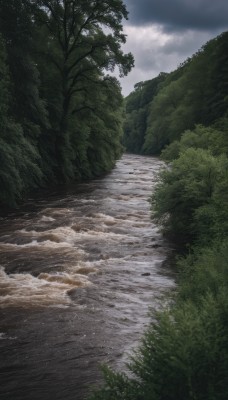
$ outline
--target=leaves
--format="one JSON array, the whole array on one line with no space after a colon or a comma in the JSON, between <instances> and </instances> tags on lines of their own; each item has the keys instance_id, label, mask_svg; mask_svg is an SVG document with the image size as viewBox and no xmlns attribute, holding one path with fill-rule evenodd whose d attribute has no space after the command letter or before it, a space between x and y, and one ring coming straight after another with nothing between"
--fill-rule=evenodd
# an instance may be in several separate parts
<instances>
[{"instance_id":1,"label":"leaves","mask_svg":"<svg viewBox=\"0 0 228 400\"><path fill-rule=\"evenodd\" d=\"M0 157L1 177L0 186L1 190L0 203L15 205L32 188L50 183L91 178L111 169L122 151L121 139L123 118L122 97L119 84L116 79L107 75L107 71L113 71L117 65L121 76L126 75L133 66L133 58L131 54L125 54L120 46L127 40L123 33L122 20L127 17L126 7L121 0L104 1L66 0L11 0L7 2L0 0L0 31L2 35L0 42L0 137L1 142Z\"/></svg>"},{"instance_id":2,"label":"leaves","mask_svg":"<svg viewBox=\"0 0 228 400\"><path fill-rule=\"evenodd\" d=\"M199 51L178 68L169 74L161 74L156 78L150 81L144 82L140 82L135 87L136 90L129 95L126 100L127 122L125 126L125 144L128 150L146 154L159 154L164 148L182 137L183 133L187 130L193 130L195 125L208 127L220 120L227 117L227 93L228 89L227 82L228 59L227 55L228 41L228 33L225 32L209 42ZM151 85L157 83L156 91L150 91ZM223 139L226 143L226 152L227 150L227 137ZM218 145L222 148L222 142ZM140 144L135 146L135 143Z\"/></svg>"}]
</instances>

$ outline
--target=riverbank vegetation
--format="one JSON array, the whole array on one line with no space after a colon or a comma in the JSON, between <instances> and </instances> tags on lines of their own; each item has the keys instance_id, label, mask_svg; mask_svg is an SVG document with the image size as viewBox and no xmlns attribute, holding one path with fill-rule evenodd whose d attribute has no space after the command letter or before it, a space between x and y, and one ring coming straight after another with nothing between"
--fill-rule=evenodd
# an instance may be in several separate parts
<instances>
[{"instance_id":1,"label":"riverbank vegetation","mask_svg":"<svg viewBox=\"0 0 228 400\"><path fill-rule=\"evenodd\" d=\"M228 102L227 72L228 68L228 33L226 32L207 44L195 55L171 74L163 74L148 82L137 84L134 92L126 99L127 117L125 128L125 144L130 151L148 154L162 154L163 159L168 162L168 167L161 172L155 193L151 197L152 216L162 228L164 233L185 246L185 256L179 257L177 264L178 286L171 302L162 311L153 313L153 320L142 340L141 346L130 361L128 366L130 374L116 373L105 367L105 385L91 398L99 400L224 400L228 398L227 378L228 374L228 184Z\"/></svg>"},{"instance_id":2,"label":"riverbank vegetation","mask_svg":"<svg viewBox=\"0 0 228 400\"><path fill-rule=\"evenodd\" d=\"M124 54L120 47L127 40L122 31L122 20L127 18L127 11L121 0L102 1L70 0L0 0L0 204L15 205L28 191L41 186L94 177L112 168L116 160L122 152L121 138L122 134L123 102L119 82L107 73L117 67L121 76L127 75L133 65L133 58L131 54Z\"/></svg>"}]
</instances>

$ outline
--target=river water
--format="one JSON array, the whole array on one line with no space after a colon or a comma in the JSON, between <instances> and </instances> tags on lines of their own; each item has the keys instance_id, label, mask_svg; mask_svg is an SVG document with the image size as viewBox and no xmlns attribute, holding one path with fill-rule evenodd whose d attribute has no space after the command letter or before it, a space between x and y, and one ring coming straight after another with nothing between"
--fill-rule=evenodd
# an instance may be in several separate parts
<instances>
[{"instance_id":1,"label":"river water","mask_svg":"<svg viewBox=\"0 0 228 400\"><path fill-rule=\"evenodd\" d=\"M0 225L0 399L5 400L82 400L94 386L101 382L100 364L104 362L117 369L124 369L129 356L138 343L149 321L148 310L150 306L157 307L165 296L175 285L173 276L167 264L167 259L171 253L170 245L166 242L150 219L150 207L148 199L154 188L162 163L155 158L125 155L117 164L113 171L100 179L46 193L34 199L29 199L20 209L1 218Z\"/></svg>"}]
</instances>

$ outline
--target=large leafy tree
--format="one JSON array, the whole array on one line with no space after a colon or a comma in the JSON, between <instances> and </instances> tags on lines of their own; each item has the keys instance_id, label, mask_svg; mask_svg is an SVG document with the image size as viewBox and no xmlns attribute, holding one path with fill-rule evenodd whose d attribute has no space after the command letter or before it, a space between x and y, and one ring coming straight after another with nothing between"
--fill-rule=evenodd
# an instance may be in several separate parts
<instances>
[{"instance_id":1,"label":"large leafy tree","mask_svg":"<svg viewBox=\"0 0 228 400\"><path fill-rule=\"evenodd\" d=\"M45 182L55 182L92 177L110 169L122 151L121 143L123 112L123 100L118 80L108 74L117 67L122 76L128 73L133 65L133 58L131 54L124 54L121 48L126 39L122 27L122 20L127 17L126 9L121 0L106 1L64 0L0 0L0 84L1 88L0 101L0 138L1 142L0 155L1 172L0 181L0 202L15 204L26 191Z\"/></svg>"},{"instance_id":2,"label":"large leafy tree","mask_svg":"<svg viewBox=\"0 0 228 400\"><path fill-rule=\"evenodd\" d=\"M133 66L133 58L131 54L124 54L121 48L126 39L122 26L122 19L127 17L127 12L122 0L103 1L99 0L92 1L84 0L34 0L36 22L42 35L45 39L43 49L49 64L51 63L53 74L49 79L55 87L57 81L56 97L57 101L50 103L50 113L53 117L53 124L56 139L55 144L57 158L60 165L64 163L63 150L69 141L69 127L74 116L85 110L96 113L96 103L91 104L91 86L97 85L97 90L104 90L100 87L110 86L110 77L105 75L105 71L113 71L117 65L122 76L126 75Z\"/></svg>"}]
</instances>

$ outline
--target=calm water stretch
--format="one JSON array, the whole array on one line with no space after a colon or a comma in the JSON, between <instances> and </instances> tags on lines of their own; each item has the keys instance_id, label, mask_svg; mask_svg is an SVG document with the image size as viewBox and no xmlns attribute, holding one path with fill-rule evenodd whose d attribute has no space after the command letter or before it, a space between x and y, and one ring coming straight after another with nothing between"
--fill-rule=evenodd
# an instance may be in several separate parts
<instances>
[{"instance_id":1,"label":"calm water stretch","mask_svg":"<svg viewBox=\"0 0 228 400\"><path fill-rule=\"evenodd\" d=\"M100 179L75 186L63 191L47 193L41 197L29 200L20 210L0 218L0 399L5 400L82 400L96 384L102 381L99 365L104 362L117 369L123 369L128 356L137 345L149 321L148 310L150 306L156 307L164 294L174 287L174 279L166 264L171 252L170 246L161 236L158 229L150 219L150 206L148 199L156 182L156 176L162 165L159 159L125 155L111 173Z\"/></svg>"}]
</instances>

